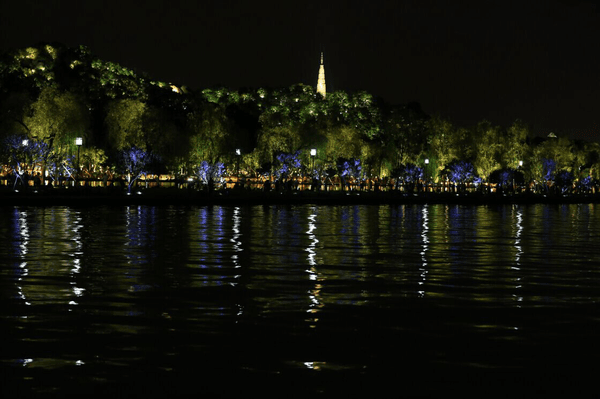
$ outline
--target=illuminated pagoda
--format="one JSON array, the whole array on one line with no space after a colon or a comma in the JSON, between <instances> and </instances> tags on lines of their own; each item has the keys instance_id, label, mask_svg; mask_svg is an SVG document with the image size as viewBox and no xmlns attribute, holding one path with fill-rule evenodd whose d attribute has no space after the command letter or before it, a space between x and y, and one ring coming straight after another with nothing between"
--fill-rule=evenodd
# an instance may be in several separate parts
<instances>
[{"instance_id":1,"label":"illuminated pagoda","mask_svg":"<svg viewBox=\"0 0 600 399\"><path fill-rule=\"evenodd\" d=\"M326 93L325 72L323 58L323 53L321 53L321 61L319 71L317 86L316 90L317 90L318 94L319 92L325 99Z\"/></svg>"}]
</instances>

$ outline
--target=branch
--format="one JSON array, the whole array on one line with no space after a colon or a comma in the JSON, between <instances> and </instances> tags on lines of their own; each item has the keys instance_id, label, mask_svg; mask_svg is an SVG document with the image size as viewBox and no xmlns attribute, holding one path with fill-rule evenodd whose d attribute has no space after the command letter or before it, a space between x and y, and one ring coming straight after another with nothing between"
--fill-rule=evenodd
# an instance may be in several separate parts
<instances>
[{"instance_id":1,"label":"branch","mask_svg":"<svg viewBox=\"0 0 600 399\"><path fill-rule=\"evenodd\" d=\"M21 120L14 118L13 119L13 120L25 128L28 133L30 133L30 130L26 124Z\"/></svg>"}]
</instances>

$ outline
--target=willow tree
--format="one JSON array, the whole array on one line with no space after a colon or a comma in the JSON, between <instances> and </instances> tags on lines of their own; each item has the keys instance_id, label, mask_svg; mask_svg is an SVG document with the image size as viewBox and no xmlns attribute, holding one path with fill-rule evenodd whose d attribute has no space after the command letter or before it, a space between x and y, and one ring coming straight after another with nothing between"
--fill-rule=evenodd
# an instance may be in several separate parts
<instances>
[{"instance_id":1,"label":"willow tree","mask_svg":"<svg viewBox=\"0 0 600 399\"><path fill-rule=\"evenodd\" d=\"M506 131L505 135L503 136L504 140L502 142L502 156L501 163L504 168L516 169L520 166L520 162L523 161L525 156L528 151L528 143L530 132L526 124L519 120L516 120Z\"/></svg>"},{"instance_id":2,"label":"willow tree","mask_svg":"<svg viewBox=\"0 0 600 399\"><path fill-rule=\"evenodd\" d=\"M325 157L328 163L334 164L339 158L353 158L360 159L364 152L367 152L367 143L362 139L361 134L357 128L346 124L338 124L330 123L326 128L326 132L325 134L327 142L325 150Z\"/></svg>"},{"instance_id":3,"label":"willow tree","mask_svg":"<svg viewBox=\"0 0 600 399\"><path fill-rule=\"evenodd\" d=\"M29 136L47 145L48 150L44 157L43 163L45 164L51 152L60 159L75 153L75 137L81 137L85 139L88 135L90 118L88 108L83 99L70 91L63 91L56 87L46 87L40 93L39 97L31 106L31 114L25 118L24 123L29 129Z\"/></svg>"},{"instance_id":4,"label":"willow tree","mask_svg":"<svg viewBox=\"0 0 600 399\"><path fill-rule=\"evenodd\" d=\"M300 125L283 121L280 114L274 112L268 112L262 114L259 119L262 126L258 136L257 146L255 150L258 156L258 160L261 165L275 163L275 156L279 153L294 153L302 147L302 134Z\"/></svg>"},{"instance_id":5,"label":"willow tree","mask_svg":"<svg viewBox=\"0 0 600 399\"><path fill-rule=\"evenodd\" d=\"M400 165L417 164L424 151L425 143L425 119L423 115L412 107L406 106L392 109L385 119L381 141L387 159L390 164L390 169L398 168Z\"/></svg>"},{"instance_id":6,"label":"willow tree","mask_svg":"<svg viewBox=\"0 0 600 399\"><path fill-rule=\"evenodd\" d=\"M104 121L106 127L109 145L113 150L120 150L134 146L146 150L146 141L144 135L144 114L147 108L146 102L134 99L122 99L110 101L107 106L106 116Z\"/></svg>"},{"instance_id":7,"label":"willow tree","mask_svg":"<svg viewBox=\"0 0 600 399\"><path fill-rule=\"evenodd\" d=\"M163 109L152 106L147 106L143 116L143 129L146 146L146 150L155 156L167 170L173 172L179 171L184 166L188 159L190 144L189 136L183 133L184 129L180 129L174 119Z\"/></svg>"},{"instance_id":8,"label":"willow tree","mask_svg":"<svg viewBox=\"0 0 600 399\"><path fill-rule=\"evenodd\" d=\"M502 168L501 159L504 148L503 143L503 136L501 128L493 125L487 121L482 121L477 126L475 130L477 138L475 145L475 157L473 165L478 175L487 181L493 171Z\"/></svg>"},{"instance_id":9,"label":"willow tree","mask_svg":"<svg viewBox=\"0 0 600 399\"><path fill-rule=\"evenodd\" d=\"M229 123L224 110L221 106L206 102L202 102L195 107L187 116L187 130L189 137L189 162L194 166L199 166L203 160L213 164L234 150L229 127Z\"/></svg>"},{"instance_id":10,"label":"willow tree","mask_svg":"<svg viewBox=\"0 0 600 399\"><path fill-rule=\"evenodd\" d=\"M425 125L428 137L428 145L432 160L435 165L435 176L431 177L435 179L440 172L451 162L455 160L460 160L463 156L460 146L461 140L465 134L463 129L456 127L449 121L436 116L427 121Z\"/></svg>"}]
</instances>

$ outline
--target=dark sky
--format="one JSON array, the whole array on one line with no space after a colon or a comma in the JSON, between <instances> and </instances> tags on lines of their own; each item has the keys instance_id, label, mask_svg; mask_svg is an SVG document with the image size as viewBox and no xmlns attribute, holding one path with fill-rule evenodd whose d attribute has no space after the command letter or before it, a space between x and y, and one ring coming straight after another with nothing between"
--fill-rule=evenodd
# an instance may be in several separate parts
<instances>
[{"instance_id":1,"label":"dark sky","mask_svg":"<svg viewBox=\"0 0 600 399\"><path fill-rule=\"evenodd\" d=\"M29 46L42 42L60 42L70 46L85 44L98 56L150 74L157 79L198 88L220 85L231 87L286 87L296 83L316 85L320 52L324 49L328 90L366 90L390 103L401 104L416 100L428 114L439 114L464 127L485 119L506 127L518 117L531 125L535 134L557 133L588 140L600 140L600 9L593 2L548 0L540 1L454 1L440 0L394 1L365 0L245 1L221 0L118 1L2 0L0 4L0 50Z\"/></svg>"}]
</instances>

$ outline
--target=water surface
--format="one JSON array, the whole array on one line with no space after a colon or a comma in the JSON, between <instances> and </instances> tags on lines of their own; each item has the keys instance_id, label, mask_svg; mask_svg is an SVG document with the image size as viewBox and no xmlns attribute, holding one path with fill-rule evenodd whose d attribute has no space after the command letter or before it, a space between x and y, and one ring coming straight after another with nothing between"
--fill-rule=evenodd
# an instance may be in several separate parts
<instances>
[{"instance_id":1,"label":"water surface","mask_svg":"<svg viewBox=\"0 0 600 399\"><path fill-rule=\"evenodd\" d=\"M600 283L598 245L600 233L600 208L596 205L462 206L458 205L155 207L0 207L0 269L2 350L0 358L3 394L32 396L80 394L155 396L202 393L236 396L255 394L292 396L344 394L351 397L394 392L394 396L445 396L451 393L515 397L563 393L567 395L588 392L597 373Z\"/></svg>"}]
</instances>

